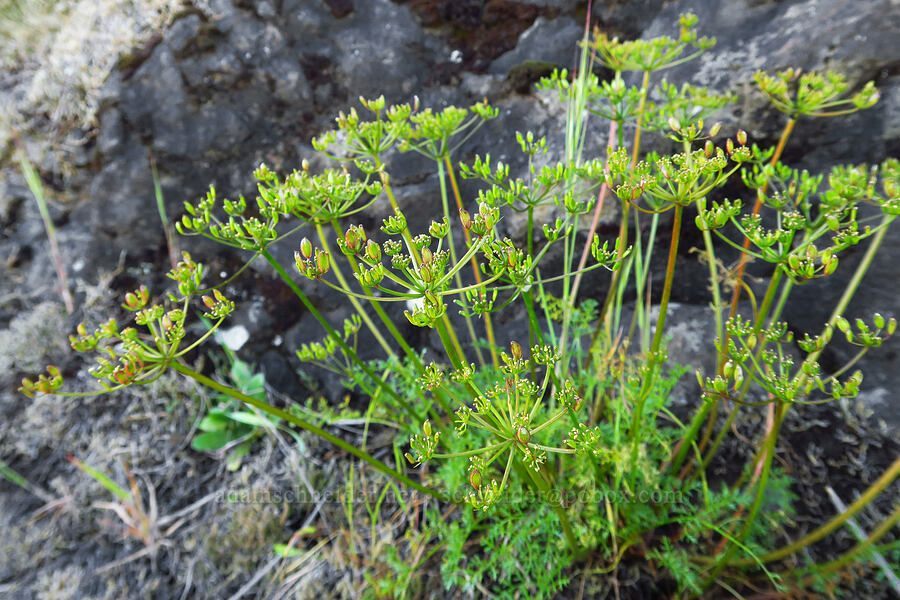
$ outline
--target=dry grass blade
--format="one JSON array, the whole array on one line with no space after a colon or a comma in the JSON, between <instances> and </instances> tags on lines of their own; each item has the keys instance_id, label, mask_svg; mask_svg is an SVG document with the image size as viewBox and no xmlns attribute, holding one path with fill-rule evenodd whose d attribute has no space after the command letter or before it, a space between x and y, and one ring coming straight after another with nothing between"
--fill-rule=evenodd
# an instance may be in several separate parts
<instances>
[{"instance_id":1,"label":"dry grass blade","mask_svg":"<svg viewBox=\"0 0 900 600\"><path fill-rule=\"evenodd\" d=\"M72 314L74 310L74 302L70 291L64 262L57 242L55 228L50 217L42 184L38 174L24 154L20 154L19 162L29 188L38 206L49 242L51 257L56 269L60 287L60 294L66 307L67 313Z\"/></svg>"}]
</instances>

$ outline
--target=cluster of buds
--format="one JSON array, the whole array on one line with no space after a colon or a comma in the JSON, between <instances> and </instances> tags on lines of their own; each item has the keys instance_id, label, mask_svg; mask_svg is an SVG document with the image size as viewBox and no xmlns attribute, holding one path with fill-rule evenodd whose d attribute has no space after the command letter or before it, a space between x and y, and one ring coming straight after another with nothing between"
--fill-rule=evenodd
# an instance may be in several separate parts
<instances>
[{"instance_id":1,"label":"cluster of buds","mask_svg":"<svg viewBox=\"0 0 900 600\"><path fill-rule=\"evenodd\" d=\"M621 41L617 38L610 38L595 28L594 38L590 45L596 59L602 64L614 71L640 71L651 72L690 60L715 44L715 38L702 37L698 35L695 27L698 21L697 16L691 13L680 15L679 22L680 33L677 39L666 36L657 37L647 40ZM692 54L684 55L685 50L693 49Z\"/></svg>"},{"instance_id":2,"label":"cluster of buds","mask_svg":"<svg viewBox=\"0 0 900 600\"><path fill-rule=\"evenodd\" d=\"M335 338L331 336L327 336L320 342L305 343L301 345L300 349L296 351L296 355L301 362L323 362L333 357L338 347L338 343ZM360 315L354 315L350 318L344 320L343 327L343 339L346 343L352 337L356 336L362 324Z\"/></svg>"},{"instance_id":3,"label":"cluster of buds","mask_svg":"<svg viewBox=\"0 0 900 600\"><path fill-rule=\"evenodd\" d=\"M55 393L63 384L63 379L60 370L56 367L51 365L46 367L49 375L39 375L37 381L33 381L28 378L23 378L18 391L30 398L34 398L36 393L49 394Z\"/></svg>"},{"instance_id":4,"label":"cluster of buds","mask_svg":"<svg viewBox=\"0 0 900 600\"><path fill-rule=\"evenodd\" d=\"M193 261L189 253L185 251L182 254L182 260L178 262L174 268L168 273L168 277L178 282L178 291L184 298L194 295L201 287L203 272L203 266Z\"/></svg>"},{"instance_id":5,"label":"cluster of buds","mask_svg":"<svg viewBox=\"0 0 900 600\"><path fill-rule=\"evenodd\" d=\"M475 215L471 215L464 209L459 209L460 221L465 230L471 233L474 237L479 238L483 237L491 233L500 219L500 213L499 208L490 206L483 202L479 204L479 210Z\"/></svg>"},{"instance_id":6,"label":"cluster of buds","mask_svg":"<svg viewBox=\"0 0 900 600\"><path fill-rule=\"evenodd\" d=\"M849 320L842 316L837 319L835 323L836 327L844 334L848 342L854 345L868 348L871 347L879 347L886 338L890 337L895 333L897 326L897 322L895 318L885 319L885 317L879 313L875 313L873 320L874 330L861 319L857 318L854 322L856 331L854 331Z\"/></svg>"},{"instance_id":7,"label":"cluster of buds","mask_svg":"<svg viewBox=\"0 0 900 600\"><path fill-rule=\"evenodd\" d=\"M311 242L306 238L302 239L300 245L300 250L294 252L295 264L299 273L312 280L318 280L330 270L330 257L328 252L321 250L317 248L313 249Z\"/></svg>"},{"instance_id":8,"label":"cluster of buds","mask_svg":"<svg viewBox=\"0 0 900 600\"><path fill-rule=\"evenodd\" d=\"M879 100L879 93L872 81L866 83L861 91L848 98L841 98L848 87L845 75L834 72L821 73L815 72L804 73L799 69L790 68L771 75L759 70L753 76L754 82L779 111L792 115L805 115L815 117L851 113L873 106Z\"/></svg>"},{"instance_id":9,"label":"cluster of buds","mask_svg":"<svg viewBox=\"0 0 900 600\"><path fill-rule=\"evenodd\" d=\"M805 250L794 251L787 255L786 259L781 265L782 270L796 283L801 283L814 278L830 275L834 273L838 265L839 259L834 255L834 251L830 248L819 251L814 244L809 244Z\"/></svg>"},{"instance_id":10,"label":"cluster of buds","mask_svg":"<svg viewBox=\"0 0 900 600\"><path fill-rule=\"evenodd\" d=\"M144 363L141 357L135 353L118 356L118 363L109 373L105 373L103 369L97 369L91 373L96 377L106 376L120 386L127 386L135 382L144 369Z\"/></svg>"},{"instance_id":11,"label":"cluster of buds","mask_svg":"<svg viewBox=\"0 0 900 600\"><path fill-rule=\"evenodd\" d=\"M702 198L699 202L698 209L698 214L695 220L696 227L702 231L719 229L723 227L730 221L738 216L742 208L742 204L740 200L731 201L727 200L721 202L713 202L711 208L707 211L706 204L707 206L706 198Z\"/></svg>"},{"instance_id":12,"label":"cluster of buds","mask_svg":"<svg viewBox=\"0 0 900 600\"><path fill-rule=\"evenodd\" d=\"M555 397L557 404L562 407L573 412L579 410L583 404L583 399L578 393L571 381L572 380L566 380L562 387L556 392Z\"/></svg>"},{"instance_id":13,"label":"cluster of buds","mask_svg":"<svg viewBox=\"0 0 900 600\"><path fill-rule=\"evenodd\" d=\"M509 377L514 377L528 368L529 361L523 358L523 353L521 345L515 341L510 341L510 354L502 351L500 357L503 363L501 370Z\"/></svg>"},{"instance_id":14,"label":"cluster of buds","mask_svg":"<svg viewBox=\"0 0 900 600\"><path fill-rule=\"evenodd\" d=\"M426 420L422 426L422 434L413 436L410 440L410 444L411 452L405 453L405 456L410 463L414 465L418 465L430 459L433 455L441 436L440 431L433 431L430 421Z\"/></svg>"},{"instance_id":15,"label":"cluster of buds","mask_svg":"<svg viewBox=\"0 0 900 600\"><path fill-rule=\"evenodd\" d=\"M426 290L421 298L421 301L413 303L413 309L403 311L409 322L418 327L431 327L446 314L447 306L443 301L441 295L435 293L430 290Z\"/></svg>"},{"instance_id":16,"label":"cluster of buds","mask_svg":"<svg viewBox=\"0 0 900 600\"><path fill-rule=\"evenodd\" d=\"M428 390L435 390L443 383L444 377L444 372L433 362L425 367L422 376L417 379L418 383Z\"/></svg>"},{"instance_id":17,"label":"cluster of buds","mask_svg":"<svg viewBox=\"0 0 900 600\"><path fill-rule=\"evenodd\" d=\"M217 289L213 289L213 293L212 297L203 295L202 300L208 311L203 315L215 319L221 319L231 314L235 308L234 302L229 300Z\"/></svg>"},{"instance_id":18,"label":"cluster of buds","mask_svg":"<svg viewBox=\"0 0 900 600\"><path fill-rule=\"evenodd\" d=\"M134 312L143 309L149 301L149 293L146 287L142 285L140 288L132 292L127 293L125 297L125 301L122 305L124 309Z\"/></svg>"},{"instance_id":19,"label":"cluster of buds","mask_svg":"<svg viewBox=\"0 0 900 600\"><path fill-rule=\"evenodd\" d=\"M603 435L599 426L590 427L583 423L579 423L569 431L569 435L565 442L568 447L573 449L579 455L590 455L597 458L601 458L607 455L609 451L603 446Z\"/></svg>"}]
</instances>

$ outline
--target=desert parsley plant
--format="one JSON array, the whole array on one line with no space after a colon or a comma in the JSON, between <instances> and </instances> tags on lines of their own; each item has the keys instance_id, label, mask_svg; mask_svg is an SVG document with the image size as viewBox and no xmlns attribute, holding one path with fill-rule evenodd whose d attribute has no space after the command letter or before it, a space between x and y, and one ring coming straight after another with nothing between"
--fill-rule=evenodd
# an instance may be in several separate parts
<instances>
[{"instance_id":1,"label":"desert parsley plant","mask_svg":"<svg viewBox=\"0 0 900 600\"><path fill-rule=\"evenodd\" d=\"M170 368L214 390L221 399L204 421L204 445L239 439L261 416L320 436L408 488L437 500L466 506L453 523L430 521L442 543L446 586L504 596L526 588L534 597L547 597L563 587L565 566L590 555L596 568L613 573L623 561L642 561L678 595L693 597L716 585L732 590L760 573L778 590L807 586L861 557L900 517L897 510L866 540L829 564L788 570L778 564L828 535L885 489L900 472L898 461L845 512L802 538L778 548L790 509L789 478L772 468L779 432L788 412L812 403L856 396L862 376L852 364L895 332L896 321L879 315L860 320L843 315L900 207L900 163L840 166L821 176L794 169L780 160L796 120L837 116L868 108L879 98L871 83L852 94L843 76L833 73L758 73L753 80L788 120L776 148L753 146L743 130L723 139L712 115L736 97L703 88L668 84L659 73L702 53L716 42L697 35L695 15L684 15L676 37L624 42L597 34L585 37L577 73L557 72L539 84L568 106L564 156L548 156L547 140L525 131L516 136L527 166L522 174L487 155L459 165L453 154L497 110L486 102L437 110L367 98L336 119L337 128L312 142L336 167L313 173L305 160L300 169L281 176L262 164L253 174L259 187L255 201L223 199L215 189L186 208L178 231L211 239L267 261L323 329L322 339L297 349L298 360L330 368L371 403L367 416L396 429L406 463L387 464L294 411L272 407L263 394L241 388L250 372L233 372L231 386L196 371L186 354L206 341L236 307L219 289L203 290L203 267L186 253L170 274L178 290L157 301L144 287L126 295L123 307L134 314L135 326L121 327L114 319L71 337L75 350L96 353L99 394L150 383ZM695 226L701 232L716 327L716 371L696 374L700 388L687 419L671 412L671 386L688 370L667 362L665 328L683 230ZM824 329L796 338L779 319L796 285L835 273L845 249L866 242L866 252ZM389 167L391 156L412 151L433 162L440 190L430 223L413 223L396 198ZM737 419L749 412L763 413L766 424L755 455L736 482L710 481L706 472ZM355 314L342 324L329 323L303 290L309 285L328 286L344 295ZM861 348L856 358L836 372L827 372L818 358L836 334ZM442 349L434 358L409 344L400 327L433 329ZM61 393L62 374L52 366L48 374L22 383L24 394ZM498 339L493 315L518 309L523 317L518 339ZM584 140L599 119L610 128L607 154L586 157ZM762 293L742 278L745 259L771 263L771 275ZM622 207L617 237L605 240L595 233L605 203ZM586 272L608 272L609 292L594 298L580 287ZM653 132L671 140L672 154L641 153L642 137ZM369 335L384 353L377 361L362 361L355 350L358 335ZM650 261L657 250L667 254L662 290L651 289ZM376 229L362 226L359 217L377 202L387 205L387 215ZM736 273L724 273L716 254L728 245L742 256ZM194 340L188 322L198 305L213 326ZM742 181L751 200L720 198L719 187ZM515 213L526 223L516 240L502 234L502 221ZM282 265L269 250L276 242L294 246L294 264ZM462 198L459 177L482 183L476 198ZM598 63L613 71L607 82L592 73ZM670 228L668 248L656 248L662 227ZM435 464L426 477L410 471L426 463ZM238 411L225 398L253 407L252 413ZM742 293L751 298L749 313L737 302ZM627 85L625 74L637 71L639 85Z\"/></svg>"}]
</instances>

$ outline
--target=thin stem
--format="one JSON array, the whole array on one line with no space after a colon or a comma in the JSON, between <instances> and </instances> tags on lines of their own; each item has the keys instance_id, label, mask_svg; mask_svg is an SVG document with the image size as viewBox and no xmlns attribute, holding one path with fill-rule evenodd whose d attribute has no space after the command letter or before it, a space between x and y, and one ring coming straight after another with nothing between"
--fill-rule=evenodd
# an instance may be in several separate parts
<instances>
[{"instance_id":1,"label":"thin stem","mask_svg":"<svg viewBox=\"0 0 900 600\"><path fill-rule=\"evenodd\" d=\"M290 277L278 261L269 253L268 249L262 249L261 254L276 271L284 282L288 285L304 306L320 324L349 358L381 389L399 403L416 422L423 422L422 418L405 399L400 396L364 362L360 359L354 350L348 346L341 336L325 319L300 288Z\"/></svg>"},{"instance_id":2,"label":"thin stem","mask_svg":"<svg viewBox=\"0 0 900 600\"><path fill-rule=\"evenodd\" d=\"M763 446L764 458L754 499L740 533L732 539L730 536L725 537L726 545L724 552L718 560L712 572L706 579L702 587L706 588L713 582L727 565L731 556L738 546L744 542L763 504L769 476L771 471L771 466L775 451L775 446L779 431L789 408L789 404L779 403L771 430L767 436Z\"/></svg>"},{"instance_id":3,"label":"thin stem","mask_svg":"<svg viewBox=\"0 0 900 600\"><path fill-rule=\"evenodd\" d=\"M377 470L405 485L439 500L450 501L445 495L410 478L356 447L292 413L282 410L205 376L178 362L170 362L171 368L203 385L271 415L291 423L329 442L362 460Z\"/></svg>"},{"instance_id":4,"label":"thin stem","mask_svg":"<svg viewBox=\"0 0 900 600\"><path fill-rule=\"evenodd\" d=\"M381 332L376 326L362 306L354 295L345 294L352 305L378 343L389 357L395 357L396 355L392 347L388 345ZM344 292L351 292L349 286L335 259L331 261L332 270L341 287ZM337 256L332 252L321 224L315 223L316 231L323 248L328 255L333 257Z\"/></svg>"},{"instance_id":5,"label":"thin stem","mask_svg":"<svg viewBox=\"0 0 900 600\"><path fill-rule=\"evenodd\" d=\"M489 345L492 361L495 366L499 366L499 361L496 348L496 341L491 318L490 313L484 313L485 329ZM452 164L448 154L445 158L446 167L457 208L462 211L463 206L459 189L455 176ZM478 285L482 284L481 274L476 259L473 255L470 259L474 278ZM468 230L464 228L463 230L467 245L471 245L471 238ZM478 354L479 360L483 365L483 360L481 357L480 349L476 346L476 353ZM453 255L453 241L451 232L450 237L451 255ZM443 171L442 166L438 161L439 170L439 174ZM444 208L445 214L448 212L446 206L446 197L444 196L445 207ZM445 193L442 186L442 194L446 194ZM452 222L448 216L448 221Z\"/></svg>"},{"instance_id":6,"label":"thin stem","mask_svg":"<svg viewBox=\"0 0 900 600\"><path fill-rule=\"evenodd\" d=\"M854 560L862 553L866 551L876 542L889 532L900 520L900 504L898 504L893 513L886 519L874 530L870 534L865 540L859 543L840 557L828 563L819 566L815 569L816 573L805 578L801 585L812 585L816 580L816 576L826 575L834 572L842 568Z\"/></svg>"},{"instance_id":7,"label":"thin stem","mask_svg":"<svg viewBox=\"0 0 900 600\"><path fill-rule=\"evenodd\" d=\"M364 294L368 299L370 304L377 315L410 360L416 366L417 370L421 372L424 367L419 356L409 345L405 338L400 332L381 306L379 301L372 294L370 288L360 285ZM337 222L333 222L332 225L338 235L343 236L343 233L339 227ZM357 267L357 262L354 257L350 256L351 267L355 270Z\"/></svg>"},{"instance_id":8,"label":"thin stem","mask_svg":"<svg viewBox=\"0 0 900 600\"><path fill-rule=\"evenodd\" d=\"M659 363L659 358L658 354L664 330L668 306L671 294L680 236L683 212L683 206L678 204L675 208L670 245L662 297L660 303L655 333L651 345L646 374L634 409L631 432L632 440L631 463L632 469L630 483L633 488L637 471L635 467L637 463L643 407L653 385Z\"/></svg>"},{"instance_id":9,"label":"thin stem","mask_svg":"<svg viewBox=\"0 0 900 600\"><path fill-rule=\"evenodd\" d=\"M854 502L848 507L846 511L834 517L830 520L802 538L787 546L754 559L743 559L730 562L730 566L743 566L753 564L757 561L768 562L776 561L791 555L805 547L820 540L838 528L870 503L900 475L900 457L898 457L884 473Z\"/></svg>"},{"instance_id":10,"label":"thin stem","mask_svg":"<svg viewBox=\"0 0 900 600\"><path fill-rule=\"evenodd\" d=\"M741 284L743 280L746 264L746 256L743 252L739 259L739 264L736 273L736 282L731 302L730 313L730 319L736 315L742 288ZM797 116L792 116L783 130L778 143L769 163L772 167L776 164L782 155L787 141L797 122ZM768 182L765 182L758 192L757 197L752 213L753 217L758 214L763 202L768 186ZM750 239L745 236L743 247L744 252L749 251L750 243ZM724 361L718 365L718 373L721 374L721 370L724 366ZM726 337L724 347L727 347L728 340Z\"/></svg>"}]
</instances>

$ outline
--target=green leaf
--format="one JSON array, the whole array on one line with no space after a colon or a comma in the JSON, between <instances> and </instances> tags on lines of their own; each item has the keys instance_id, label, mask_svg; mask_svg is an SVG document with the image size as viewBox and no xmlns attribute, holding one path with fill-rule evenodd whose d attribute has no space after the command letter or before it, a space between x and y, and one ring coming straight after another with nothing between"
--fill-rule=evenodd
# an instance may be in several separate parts
<instances>
[{"instance_id":1,"label":"green leaf","mask_svg":"<svg viewBox=\"0 0 900 600\"><path fill-rule=\"evenodd\" d=\"M228 455L226 463L226 467L228 471L233 472L240 468L242 459L249 451L251 447L251 442L247 440L234 448Z\"/></svg>"},{"instance_id":2,"label":"green leaf","mask_svg":"<svg viewBox=\"0 0 900 600\"><path fill-rule=\"evenodd\" d=\"M262 401L266 400L265 379L263 373L258 373L254 375L242 386L244 393Z\"/></svg>"},{"instance_id":3,"label":"green leaf","mask_svg":"<svg viewBox=\"0 0 900 600\"><path fill-rule=\"evenodd\" d=\"M230 418L226 413L220 412L215 412L211 411L208 415L203 418L198 425L198 427L201 431L208 432L222 431L226 429L229 423Z\"/></svg>"},{"instance_id":4,"label":"green leaf","mask_svg":"<svg viewBox=\"0 0 900 600\"><path fill-rule=\"evenodd\" d=\"M253 375L248 364L236 358L232 366L230 375L232 379L240 388L244 388L246 383L251 379Z\"/></svg>"},{"instance_id":5,"label":"green leaf","mask_svg":"<svg viewBox=\"0 0 900 600\"><path fill-rule=\"evenodd\" d=\"M233 421L254 427L267 428L273 426L273 420L261 415L260 415L246 411L236 411L228 413L228 418L232 419Z\"/></svg>"},{"instance_id":6,"label":"green leaf","mask_svg":"<svg viewBox=\"0 0 900 600\"><path fill-rule=\"evenodd\" d=\"M110 479L107 475L73 457L68 457L69 461L92 477L123 502L129 501L131 497L130 493Z\"/></svg>"},{"instance_id":7,"label":"green leaf","mask_svg":"<svg viewBox=\"0 0 900 600\"><path fill-rule=\"evenodd\" d=\"M199 435L194 438L191 443L192 448L199 451L219 450L233 439L226 431L210 431Z\"/></svg>"},{"instance_id":8,"label":"green leaf","mask_svg":"<svg viewBox=\"0 0 900 600\"><path fill-rule=\"evenodd\" d=\"M284 558L293 558L297 557L302 556L303 550L283 544L274 544L273 549L275 553Z\"/></svg>"}]
</instances>

